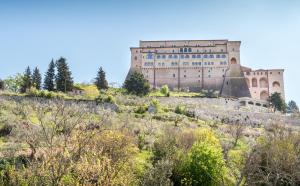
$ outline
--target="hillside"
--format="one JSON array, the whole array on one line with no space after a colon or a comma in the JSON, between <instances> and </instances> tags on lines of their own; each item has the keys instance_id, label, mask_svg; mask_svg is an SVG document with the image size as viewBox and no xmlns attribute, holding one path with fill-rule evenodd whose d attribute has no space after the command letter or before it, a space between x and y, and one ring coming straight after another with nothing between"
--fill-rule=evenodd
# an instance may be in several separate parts
<instances>
[{"instance_id":1,"label":"hillside","mask_svg":"<svg viewBox=\"0 0 300 186\"><path fill-rule=\"evenodd\" d=\"M175 93L169 97L158 96L154 94L144 97L130 95L118 90L111 90L101 93L98 99L75 96L53 98L35 97L28 95L0 95L0 131L1 139L0 184L5 185L103 185L255 185L259 183L273 184L277 182L289 185L296 185L300 183L299 171L300 137L299 129L300 125L299 118L283 115L279 113L271 113L266 109L255 107L236 108L233 100L221 98L201 98L195 95L186 93L180 96ZM271 163L264 165L265 159Z\"/></svg>"}]
</instances>

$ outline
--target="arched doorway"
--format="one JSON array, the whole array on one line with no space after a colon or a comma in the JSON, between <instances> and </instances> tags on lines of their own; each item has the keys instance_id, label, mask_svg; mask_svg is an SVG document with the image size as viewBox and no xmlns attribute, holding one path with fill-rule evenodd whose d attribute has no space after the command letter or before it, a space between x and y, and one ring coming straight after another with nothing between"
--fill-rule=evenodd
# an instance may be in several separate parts
<instances>
[{"instance_id":1,"label":"arched doorway","mask_svg":"<svg viewBox=\"0 0 300 186\"><path fill-rule=\"evenodd\" d=\"M233 59L232 57L230 63L233 64L237 64L237 62L236 58L233 57Z\"/></svg>"},{"instance_id":2,"label":"arched doorway","mask_svg":"<svg viewBox=\"0 0 300 186\"><path fill-rule=\"evenodd\" d=\"M266 78L264 77L259 80L260 88L267 88L268 86L268 82Z\"/></svg>"},{"instance_id":3,"label":"arched doorway","mask_svg":"<svg viewBox=\"0 0 300 186\"><path fill-rule=\"evenodd\" d=\"M257 87L257 80L258 79L254 78L252 80L252 87Z\"/></svg>"},{"instance_id":4,"label":"arched doorway","mask_svg":"<svg viewBox=\"0 0 300 186\"><path fill-rule=\"evenodd\" d=\"M267 91L262 91L260 94L260 99L263 100L268 100L268 96L269 98Z\"/></svg>"}]
</instances>

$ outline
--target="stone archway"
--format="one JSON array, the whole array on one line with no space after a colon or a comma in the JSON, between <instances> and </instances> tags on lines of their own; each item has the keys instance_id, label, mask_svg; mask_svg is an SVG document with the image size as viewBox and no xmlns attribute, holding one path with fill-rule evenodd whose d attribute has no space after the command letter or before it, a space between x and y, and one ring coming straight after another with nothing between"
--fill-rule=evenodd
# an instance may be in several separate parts
<instances>
[{"instance_id":1,"label":"stone archway","mask_svg":"<svg viewBox=\"0 0 300 186\"><path fill-rule=\"evenodd\" d=\"M230 63L233 64L237 64L237 62L236 58L232 57L234 58L231 58Z\"/></svg>"},{"instance_id":2,"label":"stone archway","mask_svg":"<svg viewBox=\"0 0 300 186\"><path fill-rule=\"evenodd\" d=\"M259 80L260 88L267 88L268 87L268 83L267 78L263 77Z\"/></svg>"},{"instance_id":3,"label":"stone archway","mask_svg":"<svg viewBox=\"0 0 300 186\"><path fill-rule=\"evenodd\" d=\"M263 100L268 100L268 96L269 98L267 91L262 91L260 94L260 99Z\"/></svg>"}]
</instances>

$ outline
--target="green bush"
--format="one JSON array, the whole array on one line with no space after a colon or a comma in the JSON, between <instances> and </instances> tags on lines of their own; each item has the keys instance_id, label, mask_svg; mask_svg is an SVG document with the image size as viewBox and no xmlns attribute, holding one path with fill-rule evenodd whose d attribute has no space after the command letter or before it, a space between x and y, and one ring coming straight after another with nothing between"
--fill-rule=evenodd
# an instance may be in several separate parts
<instances>
[{"instance_id":1,"label":"green bush","mask_svg":"<svg viewBox=\"0 0 300 186\"><path fill-rule=\"evenodd\" d=\"M168 97L170 96L170 94L169 90L168 85L163 85L161 88L160 92L164 95Z\"/></svg>"},{"instance_id":2,"label":"green bush","mask_svg":"<svg viewBox=\"0 0 300 186\"><path fill-rule=\"evenodd\" d=\"M183 105L177 105L175 109L175 113L180 114L181 114L185 115L186 113L186 107Z\"/></svg>"},{"instance_id":3,"label":"green bush","mask_svg":"<svg viewBox=\"0 0 300 186\"><path fill-rule=\"evenodd\" d=\"M96 98L96 102L99 103L108 103L115 104L116 103L115 98L111 95L107 95L101 94Z\"/></svg>"},{"instance_id":4,"label":"green bush","mask_svg":"<svg viewBox=\"0 0 300 186\"><path fill-rule=\"evenodd\" d=\"M185 159L183 165L181 175L182 176L181 181L184 185L208 185L206 186L215 185L221 185L225 172L225 162L223 158L222 149L220 144L218 140L213 133L208 130L203 130L195 134L198 139L193 145L188 155L187 159Z\"/></svg>"},{"instance_id":5,"label":"green bush","mask_svg":"<svg viewBox=\"0 0 300 186\"><path fill-rule=\"evenodd\" d=\"M143 114L147 112L148 108L148 106L146 105L141 105L143 106L138 106L137 109L134 110L135 113L139 114Z\"/></svg>"}]
</instances>

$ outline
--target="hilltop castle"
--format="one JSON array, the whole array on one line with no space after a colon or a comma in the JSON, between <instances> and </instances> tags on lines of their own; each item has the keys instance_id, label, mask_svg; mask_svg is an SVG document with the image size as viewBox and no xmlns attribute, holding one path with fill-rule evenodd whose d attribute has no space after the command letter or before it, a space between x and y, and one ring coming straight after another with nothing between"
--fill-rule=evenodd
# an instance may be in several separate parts
<instances>
[{"instance_id":1,"label":"hilltop castle","mask_svg":"<svg viewBox=\"0 0 300 186\"><path fill-rule=\"evenodd\" d=\"M241 66L240 59L240 41L216 40L168 40L166 41L140 41L139 47L131 47L131 67L129 73L133 71L141 72L150 83L152 87L160 87L166 84L172 89L187 89L193 91L199 91L202 89L219 91L221 96L228 97L248 97L256 99L265 100L274 92L280 92L284 99L284 92L283 69L255 70Z\"/></svg>"}]
</instances>

